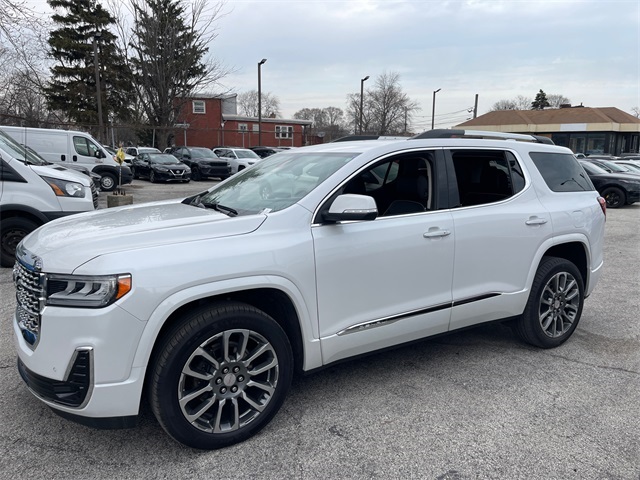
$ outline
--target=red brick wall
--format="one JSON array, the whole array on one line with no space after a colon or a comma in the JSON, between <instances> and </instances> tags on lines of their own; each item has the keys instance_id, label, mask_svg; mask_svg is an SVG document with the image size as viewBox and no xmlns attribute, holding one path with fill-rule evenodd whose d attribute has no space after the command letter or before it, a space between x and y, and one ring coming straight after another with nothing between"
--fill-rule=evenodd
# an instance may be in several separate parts
<instances>
[{"instance_id":1,"label":"red brick wall","mask_svg":"<svg viewBox=\"0 0 640 480\"><path fill-rule=\"evenodd\" d=\"M183 114L179 116L178 122L190 124L186 131L186 137L187 145L212 148L221 145L241 147L259 146L258 131L253 131L254 125L258 124L257 120L248 120L244 121L228 120L224 122L224 129L222 125L222 117L221 113L222 103L219 98L208 98L204 99L197 99L205 102L205 114L193 114L192 99L186 103L183 109ZM263 119L261 125L261 146L290 146L297 147L305 145L304 125L286 123L286 120L272 119L267 120ZM293 126L293 138L276 138L275 126ZM174 145L184 145L185 130L180 128L174 131ZM248 129L243 133L239 128L239 124L245 124Z\"/></svg>"}]
</instances>

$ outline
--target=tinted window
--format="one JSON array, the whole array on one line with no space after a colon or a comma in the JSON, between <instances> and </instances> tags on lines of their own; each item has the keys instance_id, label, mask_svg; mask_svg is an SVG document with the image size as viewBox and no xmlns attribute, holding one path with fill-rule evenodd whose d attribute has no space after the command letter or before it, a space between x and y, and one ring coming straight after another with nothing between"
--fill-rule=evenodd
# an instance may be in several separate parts
<instances>
[{"instance_id":1,"label":"tinted window","mask_svg":"<svg viewBox=\"0 0 640 480\"><path fill-rule=\"evenodd\" d=\"M509 198L520 189L524 187L524 178L515 157L510 152L486 150L453 150L451 154L458 190L460 206L469 206L496 202Z\"/></svg>"},{"instance_id":2,"label":"tinted window","mask_svg":"<svg viewBox=\"0 0 640 480\"><path fill-rule=\"evenodd\" d=\"M347 182L341 193L367 195L374 199L380 216L392 216L417 213L436 209L434 190L434 157L432 153L428 151L397 155L380 163L378 163L358 174Z\"/></svg>"},{"instance_id":3,"label":"tinted window","mask_svg":"<svg viewBox=\"0 0 640 480\"><path fill-rule=\"evenodd\" d=\"M593 185L578 162L572 154L558 153L553 153L531 152L530 155L534 163L550 189L555 192L565 192L594 190Z\"/></svg>"}]
</instances>

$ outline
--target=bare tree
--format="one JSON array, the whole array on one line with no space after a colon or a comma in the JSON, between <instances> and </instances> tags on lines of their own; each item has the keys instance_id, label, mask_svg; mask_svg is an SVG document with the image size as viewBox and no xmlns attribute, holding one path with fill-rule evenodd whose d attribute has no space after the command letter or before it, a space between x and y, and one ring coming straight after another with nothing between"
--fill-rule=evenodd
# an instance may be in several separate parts
<instances>
[{"instance_id":1,"label":"bare tree","mask_svg":"<svg viewBox=\"0 0 640 480\"><path fill-rule=\"evenodd\" d=\"M183 120L182 113L193 95L219 85L219 81L230 72L209 54L209 47L217 36L215 24L223 15L224 2L210 4L205 0L130 0L126 3L115 0L108 0L109 8L118 20L119 44L134 74L135 79L132 86L136 92L146 123L156 130L156 144L164 147L175 124Z\"/></svg>"},{"instance_id":2,"label":"bare tree","mask_svg":"<svg viewBox=\"0 0 640 480\"><path fill-rule=\"evenodd\" d=\"M419 109L417 102L411 100L402 90L400 84L400 75L396 73L384 73L377 77L373 88L367 90L363 101L362 122L362 133L385 135L401 134L406 132L412 120L413 113ZM350 94L348 98L347 116L354 121L354 126L358 124L360 113L360 94Z\"/></svg>"},{"instance_id":3,"label":"bare tree","mask_svg":"<svg viewBox=\"0 0 640 480\"><path fill-rule=\"evenodd\" d=\"M640 107L632 107L631 110L632 114L638 118L640 118Z\"/></svg>"},{"instance_id":4,"label":"bare tree","mask_svg":"<svg viewBox=\"0 0 640 480\"><path fill-rule=\"evenodd\" d=\"M559 94L551 94L547 95L547 100L550 105L551 108L559 108L563 105L569 105L571 104L571 100L563 95Z\"/></svg>"},{"instance_id":5,"label":"bare tree","mask_svg":"<svg viewBox=\"0 0 640 480\"><path fill-rule=\"evenodd\" d=\"M238 95L237 100L239 114L249 117L258 118L258 94L257 90L249 90ZM265 117L275 116L276 117L280 116L280 102L277 96L274 95L269 92L261 92L261 97L262 116Z\"/></svg>"},{"instance_id":6,"label":"bare tree","mask_svg":"<svg viewBox=\"0 0 640 480\"><path fill-rule=\"evenodd\" d=\"M493 105L490 111L508 110L529 110L531 106L532 100L531 98L519 95L513 99L504 99L497 102Z\"/></svg>"},{"instance_id":7,"label":"bare tree","mask_svg":"<svg viewBox=\"0 0 640 480\"><path fill-rule=\"evenodd\" d=\"M30 99L24 101L31 104L32 94L41 95L40 91L46 82L47 73L46 60L46 37L49 20L28 6L24 0L0 0L0 112L7 118L23 119L24 107L18 104L19 92L29 93Z\"/></svg>"}]
</instances>

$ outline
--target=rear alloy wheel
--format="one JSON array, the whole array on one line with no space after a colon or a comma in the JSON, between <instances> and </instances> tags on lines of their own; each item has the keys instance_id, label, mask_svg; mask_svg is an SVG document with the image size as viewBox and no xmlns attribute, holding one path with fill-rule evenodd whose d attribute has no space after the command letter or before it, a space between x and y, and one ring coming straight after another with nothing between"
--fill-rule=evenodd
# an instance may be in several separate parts
<instances>
[{"instance_id":1,"label":"rear alloy wheel","mask_svg":"<svg viewBox=\"0 0 640 480\"><path fill-rule=\"evenodd\" d=\"M199 181L202 180L202 176L200 171L199 168L195 167L192 167L191 178L191 179L195 181Z\"/></svg>"},{"instance_id":2,"label":"rear alloy wheel","mask_svg":"<svg viewBox=\"0 0 640 480\"><path fill-rule=\"evenodd\" d=\"M228 303L202 309L187 316L166 335L160 345L152 372L150 390L151 406L160 424L177 441L194 448L215 449L231 445L247 439L265 426L279 410L290 386L293 372L293 362L291 346L285 333L275 320L253 306L237 303Z\"/></svg>"},{"instance_id":3,"label":"rear alloy wheel","mask_svg":"<svg viewBox=\"0 0 640 480\"><path fill-rule=\"evenodd\" d=\"M616 187L610 187L605 189L602 193L602 196L606 199L607 208L619 208L625 205L626 199L624 192L620 188Z\"/></svg>"},{"instance_id":4,"label":"rear alloy wheel","mask_svg":"<svg viewBox=\"0 0 640 480\"><path fill-rule=\"evenodd\" d=\"M151 170L150 172L149 179L151 183L156 183L157 181L157 180L156 176L155 171Z\"/></svg>"},{"instance_id":5,"label":"rear alloy wheel","mask_svg":"<svg viewBox=\"0 0 640 480\"><path fill-rule=\"evenodd\" d=\"M515 325L516 331L525 342L543 348L551 348L559 346L569 338L577 327L582 311L584 299L584 289L582 277L576 266L571 262L562 258L550 257L543 257L533 282L530 295L524 312Z\"/></svg>"}]
</instances>

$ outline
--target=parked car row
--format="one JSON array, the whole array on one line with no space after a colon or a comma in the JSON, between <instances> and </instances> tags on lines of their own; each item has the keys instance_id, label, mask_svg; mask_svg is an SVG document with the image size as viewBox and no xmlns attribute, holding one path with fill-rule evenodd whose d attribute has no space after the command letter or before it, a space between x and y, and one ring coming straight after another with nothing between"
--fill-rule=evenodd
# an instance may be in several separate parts
<instances>
[{"instance_id":1,"label":"parked car row","mask_svg":"<svg viewBox=\"0 0 640 480\"><path fill-rule=\"evenodd\" d=\"M623 166L608 160L588 157L579 160L587 174L598 191L605 199L608 208L619 208L640 201L640 171L635 172Z\"/></svg>"}]
</instances>

